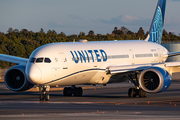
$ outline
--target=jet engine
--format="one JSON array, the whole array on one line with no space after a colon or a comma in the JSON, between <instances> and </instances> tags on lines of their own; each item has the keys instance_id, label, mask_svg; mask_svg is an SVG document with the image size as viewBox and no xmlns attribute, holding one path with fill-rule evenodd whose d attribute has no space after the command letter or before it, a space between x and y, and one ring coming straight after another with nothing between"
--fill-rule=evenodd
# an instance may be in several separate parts
<instances>
[{"instance_id":1,"label":"jet engine","mask_svg":"<svg viewBox=\"0 0 180 120\"><path fill-rule=\"evenodd\" d=\"M141 88L145 91L149 93L158 93L163 91L167 89L171 84L171 75L165 70L161 68L157 67L150 67L152 68L148 68L141 72L140 76L139 77L139 83Z\"/></svg>"},{"instance_id":2,"label":"jet engine","mask_svg":"<svg viewBox=\"0 0 180 120\"><path fill-rule=\"evenodd\" d=\"M10 90L18 92L19 91L24 91L29 89L33 87L34 85L29 82L26 77L25 71L25 67L27 66L19 65L15 65L17 66L14 66L9 69L8 70L5 74L4 79L5 84Z\"/></svg>"}]
</instances>

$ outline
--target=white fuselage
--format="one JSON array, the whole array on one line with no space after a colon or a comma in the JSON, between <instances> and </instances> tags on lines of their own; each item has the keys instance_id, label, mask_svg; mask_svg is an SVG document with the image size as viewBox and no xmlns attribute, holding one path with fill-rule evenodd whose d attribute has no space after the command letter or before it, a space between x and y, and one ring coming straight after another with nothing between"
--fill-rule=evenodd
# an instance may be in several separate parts
<instances>
[{"instance_id":1,"label":"white fuselage","mask_svg":"<svg viewBox=\"0 0 180 120\"><path fill-rule=\"evenodd\" d=\"M57 85L62 86L68 85L87 84L104 84L108 83L110 76L105 74L105 69L109 66L141 64L148 63L159 63L164 62L167 58L167 53L168 53L167 49L160 45L152 42L138 41L133 40L131 41L117 41L89 42L85 43L81 42L59 43L53 43L42 46L36 49L31 55L27 64L26 69L26 74L29 81L34 84L41 85L48 85L53 86ZM38 62L34 61L34 62L30 61L33 57L36 61L39 58L43 58L43 61L46 58L50 59L51 62Z\"/></svg>"}]
</instances>

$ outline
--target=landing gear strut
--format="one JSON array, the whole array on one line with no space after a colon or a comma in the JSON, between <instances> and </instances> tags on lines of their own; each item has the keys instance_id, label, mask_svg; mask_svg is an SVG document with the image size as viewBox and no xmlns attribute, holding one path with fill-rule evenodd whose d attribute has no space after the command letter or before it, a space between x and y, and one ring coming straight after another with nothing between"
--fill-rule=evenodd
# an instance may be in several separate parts
<instances>
[{"instance_id":1,"label":"landing gear strut","mask_svg":"<svg viewBox=\"0 0 180 120\"><path fill-rule=\"evenodd\" d=\"M139 86L139 82L137 77L137 73L135 71L135 81L131 76L127 76L128 79L134 84L136 88L129 88L128 92L128 96L131 97L136 97L137 95L141 98L147 97L147 92L140 88Z\"/></svg>"},{"instance_id":2,"label":"landing gear strut","mask_svg":"<svg viewBox=\"0 0 180 120\"><path fill-rule=\"evenodd\" d=\"M45 101L43 100L48 101L49 101L50 97L49 94L50 86L39 86L39 91L41 91L41 93L39 97L40 101Z\"/></svg>"},{"instance_id":3,"label":"landing gear strut","mask_svg":"<svg viewBox=\"0 0 180 120\"><path fill-rule=\"evenodd\" d=\"M78 96L82 96L83 92L82 88L81 87L77 87L73 85L74 86L69 87L65 87L63 91L63 95L66 96L73 96L71 95Z\"/></svg>"}]
</instances>

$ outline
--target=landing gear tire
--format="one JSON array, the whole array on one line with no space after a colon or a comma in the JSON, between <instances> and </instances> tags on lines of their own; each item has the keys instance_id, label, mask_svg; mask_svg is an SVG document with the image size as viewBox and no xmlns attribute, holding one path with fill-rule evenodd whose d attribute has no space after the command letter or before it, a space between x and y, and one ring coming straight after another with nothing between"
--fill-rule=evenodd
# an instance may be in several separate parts
<instances>
[{"instance_id":1,"label":"landing gear tire","mask_svg":"<svg viewBox=\"0 0 180 120\"><path fill-rule=\"evenodd\" d=\"M49 94L50 86L39 86L38 88L41 93L39 97L40 102L41 101L45 101L43 100L48 101L49 101L50 97Z\"/></svg>"},{"instance_id":2,"label":"landing gear tire","mask_svg":"<svg viewBox=\"0 0 180 120\"><path fill-rule=\"evenodd\" d=\"M45 96L45 101L49 101L50 97L48 93L46 93Z\"/></svg>"},{"instance_id":3,"label":"landing gear tire","mask_svg":"<svg viewBox=\"0 0 180 120\"><path fill-rule=\"evenodd\" d=\"M144 98L147 97L147 91L146 93L143 89L139 89L139 94L138 94L140 98Z\"/></svg>"},{"instance_id":4,"label":"landing gear tire","mask_svg":"<svg viewBox=\"0 0 180 120\"><path fill-rule=\"evenodd\" d=\"M137 95L141 98L143 98L147 97L147 91L146 93L143 89L139 88L141 89L130 88L128 92L128 96L132 98L132 97L136 97Z\"/></svg>"},{"instance_id":5,"label":"landing gear tire","mask_svg":"<svg viewBox=\"0 0 180 120\"><path fill-rule=\"evenodd\" d=\"M72 96L72 91L70 87L65 87L63 91L63 95L66 96Z\"/></svg>"},{"instance_id":6,"label":"landing gear tire","mask_svg":"<svg viewBox=\"0 0 180 120\"><path fill-rule=\"evenodd\" d=\"M47 94L42 94L44 93L40 94L39 98L40 100L41 101L45 101L43 100L48 101L49 101L50 97L49 94L45 93Z\"/></svg>"},{"instance_id":7,"label":"landing gear tire","mask_svg":"<svg viewBox=\"0 0 180 120\"><path fill-rule=\"evenodd\" d=\"M44 93L40 94L39 98L41 102L42 101L44 100L44 94L42 94Z\"/></svg>"},{"instance_id":8,"label":"landing gear tire","mask_svg":"<svg viewBox=\"0 0 180 120\"><path fill-rule=\"evenodd\" d=\"M128 92L128 96L132 98L132 97L136 97L136 92L135 88L130 88Z\"/></svg>"},{"instance_id":9,"label":"landing gear tire","mask_svg":"<svg viewBox=\"0 0 180 120\"><path fill-rule=\"evenodd\" d=\"M80 87L76 88L75 86L71 87L65 87L63 91L63 95L66 96L73 96L71 95L78 96L82 96L83 92L82 88Z\"/></svg>"},{"instance_id":10,"label":"landing gear tire","mask_svg":"<svg viewBox=\"0 0 180 120\"><path fill-rule=\"evenodd\" d=\"M74 96L80 96L78 97L82 96L82 94L83 92L81 87L79 87L75 89Z\"/></svg>"}]
</instances>

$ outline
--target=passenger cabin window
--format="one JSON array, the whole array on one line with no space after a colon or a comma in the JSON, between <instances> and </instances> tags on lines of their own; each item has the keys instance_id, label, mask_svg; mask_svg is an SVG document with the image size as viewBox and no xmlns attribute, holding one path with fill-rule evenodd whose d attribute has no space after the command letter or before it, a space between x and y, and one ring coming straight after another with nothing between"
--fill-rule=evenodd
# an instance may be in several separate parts
<instances>
[{"instance_id":1,"label":"passenger cabin window","mask_svg":"<svg viewBox=\"0 0 180 120\"><path fill-rule=\"evenodd\" d=\"M37 58L36 60L36 64L37 63L43 62L43 58Z\"/></svg>"},{"instance_id":2,"label":"passenger cabin window","mask_svg":"<svg viewBox=\"0 0 180 120\"><path fill-rule=\"evenodd\" d=\"M52 61L48 58L45 58L44 62L46 63L50 63Z\"/></svg>"}]
</instances>

